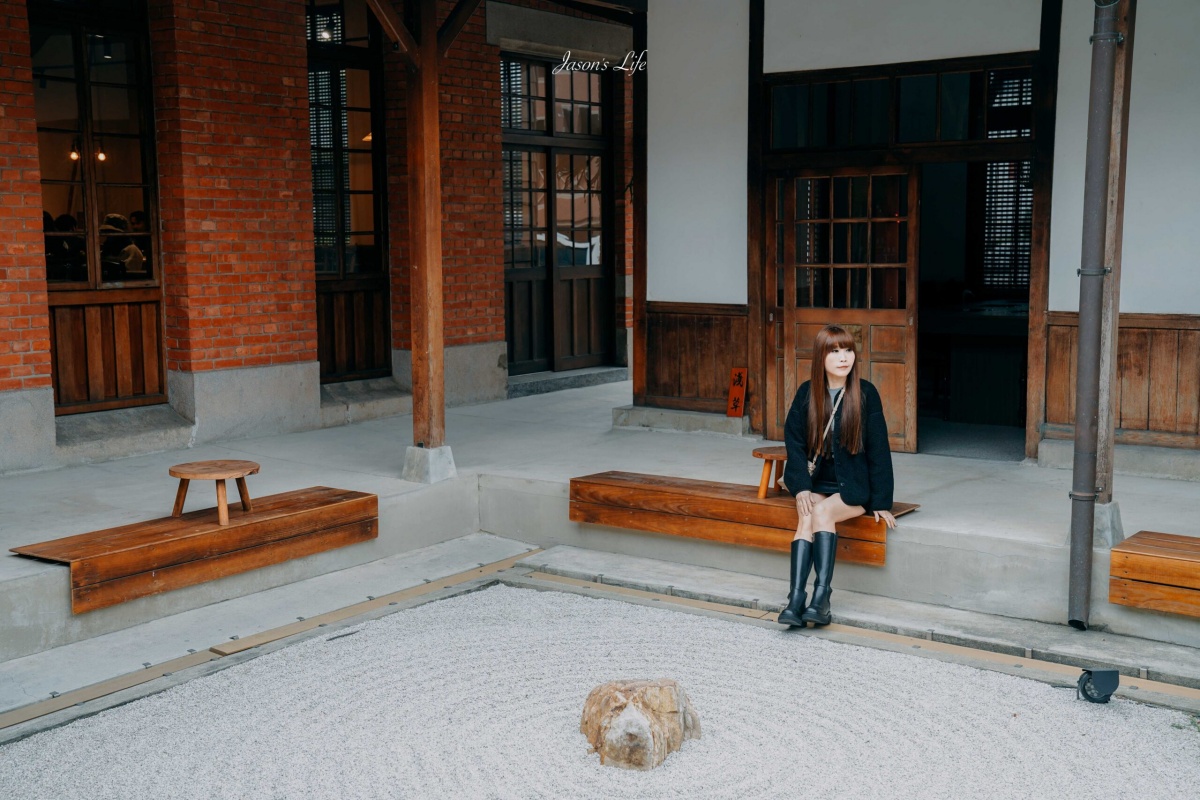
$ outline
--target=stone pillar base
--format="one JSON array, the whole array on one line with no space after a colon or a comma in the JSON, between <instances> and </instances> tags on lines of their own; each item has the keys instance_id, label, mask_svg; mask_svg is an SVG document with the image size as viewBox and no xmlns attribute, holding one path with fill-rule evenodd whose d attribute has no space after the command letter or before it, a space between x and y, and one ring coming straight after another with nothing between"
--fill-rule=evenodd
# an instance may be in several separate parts
<instances>
[{"instance_id":1,"label":"stone pillar base","mask_svg":"<svg viewBox=\"0 0 1200 800\"><path fill-rule=\"evenodd\" d=\"M401 476L403 480L419 483L430 484L457 477L457 472L450 446L431 448L408 446L406 450L404 468Z\"/></svg>"},{"instance_id":2,"label":"stone pillar base","mask_svg":"<svg viewBox=\"0 0 1200 800\"><path fill-rule=\"evenodd\" d=\"M51 388L0 392L0 429L3 433L3 442L0 446L0 473L44 468L56 466L56 423L53 392Z\"/></svg>"},{"instance_id":3,"label":"stone pillar base","mask_svg":"<svg viewBox=\"0 0 1200 800\"><path fill-rule=\"evenodd\" d=\"M1094 518L1094 544L1109 549L1125 540L1118 502L1113 501L1106 504L1096 502Z\"/></svg>"}]
</instances>

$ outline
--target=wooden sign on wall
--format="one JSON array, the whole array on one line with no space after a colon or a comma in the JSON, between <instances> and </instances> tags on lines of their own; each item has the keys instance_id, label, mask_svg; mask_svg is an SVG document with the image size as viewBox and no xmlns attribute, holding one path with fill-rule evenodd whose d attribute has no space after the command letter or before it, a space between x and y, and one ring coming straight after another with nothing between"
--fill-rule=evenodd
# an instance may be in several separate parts
<instances>
[{"instance_id":1,"label":"wooden sign on wall","mask_svg":"<svg viewBox=\"0 0 1200 800\"><path fill-rule=\"evenodd\" d=\"M742 417L745 413L744 405L748 370L744 368L733 368L731 371L730 384L727 403L726 415L730 417Z\"/></svg>"}]
</instances>

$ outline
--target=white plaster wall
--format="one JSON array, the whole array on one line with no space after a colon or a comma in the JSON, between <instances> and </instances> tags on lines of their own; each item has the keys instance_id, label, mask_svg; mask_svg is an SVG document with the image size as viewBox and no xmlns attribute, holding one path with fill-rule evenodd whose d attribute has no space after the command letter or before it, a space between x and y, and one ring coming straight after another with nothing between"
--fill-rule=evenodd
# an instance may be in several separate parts
<instances>
[{"instance_id":1,"label":"white plaster wall","mask_svg":"<svg viewBox=\"0 0 1200 800\"><path fill-rule=\"evenodd\" d=\"M818 0L765 0L764 71L768 73L859 66L1038 50L1039 44L1041 0ZM1082 4L1083 0L1066 0L1068 5Z\"/></svg>"},{"instance_id":2,"label":"white plaster wall","mask_svg":"<svg viewBox=\"0 0 1200 800\"><path fill-rule=\"evenodd\" d=\"M661 301L727 303L747 303L747 202L748 2L744 0L650 0L648 11L648 36L647 299Z\"/></svg>"},{"instance_id":3,"label":"white plaster wall","mask_svg":"<svg viewBox=\"0 0 1200 800\"><path fill-rule=\"evenodd\" d=\"M1200 3L1195 0L1160 0L1138 4L1131 91L1120 309L1124 312L1200 314L1200 282L1196 268L1200 257L1200 191L1200 138L1195 131L1200 119L1200 84L1196 40L1200 33ZM1087 40L1093 29L1093 3L1080 0L1066 0L1064 12L1057 109L1050 261L1049 309L1078 310L1078 280L1074 271L1080 267L1085 150L1091 53Z\"/></svg>"}]
</instances>

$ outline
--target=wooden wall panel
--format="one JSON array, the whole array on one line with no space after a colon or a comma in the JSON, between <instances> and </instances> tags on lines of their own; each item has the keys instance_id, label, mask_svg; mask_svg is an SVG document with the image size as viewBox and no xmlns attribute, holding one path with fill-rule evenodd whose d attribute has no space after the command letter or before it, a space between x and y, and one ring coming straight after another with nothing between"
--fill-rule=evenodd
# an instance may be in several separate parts
<instances>
[{"instance_id":1,"label":"wooden wall panel","mask_svg":"<svg viewBox=\"0 0 1200 800\"><path fill-rule=\"evenodd\" d=\"M54 345L53 378L57 413L61 415L164 402L159 340L160 334L160 301L156 299L145 301L136 299L100 304L75 303L78 297L61 297L51 294L51 303L62 300L65 304L53 306L50 314L51 334Z\"/></svg>"},{"instance_id":2,"label":"wooden wall panel","mask_svg":"<svg viewBox=\"0 0 1200 800\"><path fill-rule=\"evenodd\" d=\"M322 382L328 382L389 375L391 366L390 331L386 290L376 286L350 286L348 281L346 285L319 286L317 297L318 354Z\"/></svg>"},{"instance_id":3,"label":"wooden wall panel","mask_svg":"<svg viewBox=\"0 0 1200 800\"><path fill-rule=\"evenodd\" d=\"M1113 393L1118 443L1200 448L1200 315L1180 315L1122 314L1119 323L1116 378ZM1065 312L1051 312L1048 319L1045 435L1050 438L1073 437L1075 380L1077 364L1077 314Z\"/></svg>"},{"instance_id":4,"label":"wooden wall panel","mask_svg":"<svg viewBox=\"0 0 1200 800\"><path fill-rule=\"evenodd\" d=\"M747 311L746 306L649 302L647 306L646 406L718 413L725 412L730 372L734 367L747 367Z\"/></svg>"}]
</instances>

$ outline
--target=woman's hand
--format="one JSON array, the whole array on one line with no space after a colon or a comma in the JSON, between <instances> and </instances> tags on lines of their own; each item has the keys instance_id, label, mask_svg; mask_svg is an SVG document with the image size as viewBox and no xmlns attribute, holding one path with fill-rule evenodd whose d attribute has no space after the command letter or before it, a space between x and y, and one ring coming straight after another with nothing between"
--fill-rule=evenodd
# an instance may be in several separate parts
<instances>
[{"instance_id":1,"label":"woman's hand","mask_svg":"<svg viewBox=\"0 0 1200 800\"><path fill-rule=\"evenodd\" d=\"M796 497L796 505L799 513L803 516L809 516L812 512L814 505L811 491L802 491Z\"/></svg>"},{"instance_id":2,"label":"woman's hand","mask_svg":"<svg viewBox=\"0 0 1200 800\"><path fill-rule=\"evenodd\" d=\"M879 522L882 517L888 528L893 529L896 527L895 516L889 511L878 510L873 512L875 521Z\"/></svg>"}]
</instances>

